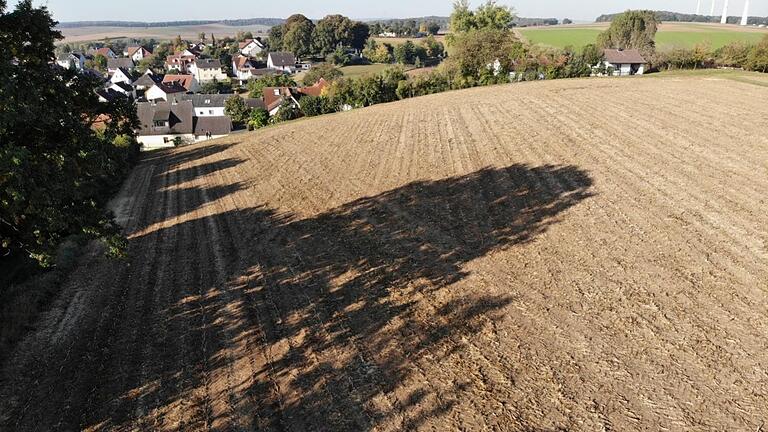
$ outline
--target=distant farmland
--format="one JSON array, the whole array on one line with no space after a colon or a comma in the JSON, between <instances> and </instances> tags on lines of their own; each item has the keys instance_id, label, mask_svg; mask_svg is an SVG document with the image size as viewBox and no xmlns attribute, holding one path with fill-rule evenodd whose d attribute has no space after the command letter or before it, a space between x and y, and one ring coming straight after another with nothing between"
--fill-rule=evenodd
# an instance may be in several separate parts
<instances>
[{"instance_id":1,"label":"distant farmland","mask_svg":"<svg viewBox=\"0 0 768 432\"><path fill-rule=\"evenodd\" d=\"M677 48L690 48L697 44L708 43L714 48L718 48L732 42L742 41L747 42L756 42L768 34L768 30L750 27L745 28L740 26L730 25L687 23L662 23L656 37L657 47L661 50L667 50ZM578 48L596 41L597 35L607 27L607 23L573 26L557 26L546 28L523 28L519 29L520 34L533 43L563 48L569 45Z\"/></svg>"},{"instance_id":2,"label":"distant farmland","mask_svg":"<svg viewBox=\"0 0 768 432\"><path fill-rule=\"evenodd\" d=\"M101 40L105 38L116 39L128 38L133 39L152 38L160 40L165 40L173 38L179 35L184 39L195 40L202 31L209 37L212 33L215 37L233 36L239 31L246 31L254 34L261 33L265 34L270 27L262 25L232 26L221 24L208 24L206 25L172 26L168 27L122 27L116 26L82 27L64 28L60 30L65 37L62 43L74 43Z\"/></svg>"}]
</instances>

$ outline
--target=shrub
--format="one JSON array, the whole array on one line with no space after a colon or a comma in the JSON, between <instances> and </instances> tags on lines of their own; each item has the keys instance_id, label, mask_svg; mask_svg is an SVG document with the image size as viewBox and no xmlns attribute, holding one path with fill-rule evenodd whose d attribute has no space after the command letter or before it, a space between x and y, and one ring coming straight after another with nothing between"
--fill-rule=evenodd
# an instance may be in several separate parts
<instances>
[{"instance_id":1,"label":"shrub","mask_svg":"<svg viewBox=\"0 0 768 432\"><path fill-rule=\"evenodd\" d=\"M312 68L304 75L303 82L304 86L310 86L314 84L322 78L330 82L335 80L343 76L343 72L332 64L328 63L323 63Z\"/></svg>"},{"instance_id":2,"label":"shrub","mask_svg":"<svg viewBox=\"0 0 768 432\"><path fill-rule=\"evenodd\" d=\"M253 130L261 128L269 124L269 113L266 109L262 108L256 108L251 111L248 121L247 125L249 130Z\"/></svg>"},{"instance_id":3,"label":"shrub","mask_svg":"<svg viewBox=\"0 0 768 432\"><path fill-rule=\"evenodd\" d=\"M330 99L328 97L320 96L306 96L301 99L301 111L304 116L311 117L331 113L336 111L331 103Z\"/></svg>"}]
</instances>

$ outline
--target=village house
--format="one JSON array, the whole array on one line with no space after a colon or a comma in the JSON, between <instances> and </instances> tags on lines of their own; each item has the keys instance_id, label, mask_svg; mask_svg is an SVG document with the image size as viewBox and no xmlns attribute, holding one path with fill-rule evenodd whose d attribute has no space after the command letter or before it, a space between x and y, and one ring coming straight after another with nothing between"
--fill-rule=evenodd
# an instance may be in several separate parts
<instances>
[{"instance_id":1,"label":"village house","mask_svg":"<svg viewBox=\"0 0 768 432\"><path fill-rule=\"evenodd\" d=\"M195 61L189 64L187 68L189 73L195 76L198 82L201 84L216 80L221 81L227 79L227 75L222 71L222 66L220 60L216 59L196 59Z\"/></svg>"},{"instance_id":2,"label":"village house","mask_svg":"<svg viewBox=\"0 0 768 432\"><path fill-rule=\"evenodd\" d=\"M123 95L123 93L113 90L109 88L100 88L95 90L95 93L98 97L99 102L103 103L110 102Z\"/></svg>"},{"instance_id":3,"label":"village house","mask_svg":"<svg viewBox=\"0 0 768 432\"><path fill-rule=\"evenodd\" d=\"M239 43L238 47L242 55L248 57L253 57L263 52L265 48L260 39L247 39L244 41Z\"/></svg>"},{"instance_id":4,"label":"village house","mask_svg":"<svg viewBox=\"0 0 768 432\"><path fill-rule=\"evenodd\" d=\"M145 58L151 56L152 52L144 46L134 46L126 48L123 54L127 57L131 58L134 62L138 63Z\"/></svg>"},{"instance_id":5,"label":"village house","mask_svg":"<svg viewBox=\"0 0 768 432\"><path fill-rule=\"evenodd\" d=\"M168 101L173 95L183 94L188 91L176 81L167 83L160 82L149 88L144 92L145 98L149 101L161 101L159 100Z\"/></svg>"},{"instance_id":6,"label":"village house","mask_svg":"<svg viewBox=\"0 0 768 432\"><path fill-rule=\"evenodd\" d=\"M294 73L296 70L296 58L293 53L287 52L272 52L268 54L267 62L267 66L269 69L278 70L289 73Z\"/></svg>"},{"instance_id":7,"label":"village house","mask_svg":"<svg viewBox=\"0 0 768 432\"><path fill-rule=\"evenodd\" d=\"M318 82L311 86L290 88L292 87L268 87L263 89L263 101L266 109L272 117L277 114L285 100L290 100L295 108L301 108L301 98L305 96L320 96L329 83L322 78Z\"/></svg>"},{"instance_id":8,"label":"village house","mask_svg":"<svg viewBox=\"0 0 768 432\"><path fill-rule=\"evenodd\" d=\"M643 75L645 69L646 61L638 50L634 49L605 49L603 67L612 69L612 75L616 76L635 75Z\"/></svg>"},{"instance_id":9,"label":"village house","mask_svg":"<svg viewBox=\"0 0 768 432\"><path fill-rule=\"evenodd\" d=\"M133 80L130 73L127 69L119 68L112 73L111 73L109 81L113 83L122 82L132 86Z\"/></svg>"},{"instance_id":10,"label":"village house","mask_svg":"<svg viewBox=\"0 0 768 432\"><path fill-rule=\"evenodd\" d=\"M152 87L157 84L162 82L163 78L164 77L155 75L149 68L144 74L132 83L133 86L136 90L139 96L143 95L146 90Z\"/></svg>"},{"instance_id":11,"label":"village house","mask_svg":"<svg viewBox=\"0 0 768 432\"><path fill-rule=\"evenodd\" d=\"M105 85L107 89L121 94L136 100L136 93L134 87L129 83L119 81L117 82L109 82Z\"/></svg>"},{"instance_id":12,"label":"village house","mask_svg":"<svg viewBox=\"0 0 768 432\"><path fill-rule=\"evenodd\" d=\"M261 76L274 73L272 70L260 68L257 62L244 56L238 55L232 59L232 70L234 74L241 83L244 83L251 79L260 77Z\"/></svg>"},{"instance_id":13,"label":"village house","mask_svg":"<svg viewBox=\"0 0 768 432\"><path fill-rule=\"evenodd\" d=\"M167 56L165 64L166 70L171 71L176 70L180 73L187 73L189 72L188 68L190 64L194 62L197 58L193 55L185 55L180 53L168 56Z\"/></svg>"},{"instance_id":14,"label":"village house","mask_svg":"<svg viewBox=\"0 0 768 432\"><path fill-rule=\"evenodd\" d=\"M182 142L191 142L195 141L193 114L193 107L191 101L174 101L143 102L137 103L137 110L140 126L136 131L138 140L144 150L173 147L177 137Z\"/></svg>"},{"instance_id":15,"label":"village house","mask_svg":"<svg viewBox=\"0 0 768 432\"><path fill-rule=\"evenodd\" d=\"M66 69L70 69L73 68L81 72L85 67L86 57L82 53L72 52L71 53L65 54L58 57L56 63L60 66Z\"/></svg>"},{"instance_id":16,"label":"village house","mask_svg":"<svg viewBox=\"0 0 768 432\"><path fill-rule=\"evenodd\" d=\"M175 82L185 88L187 92L195 92L199 90L199 84L197 80L194 75L188 74L167 74L162 78L162 82L168 84Z\"/></svg>"},{"instance_id":17,"label":"village house","mask_svg":"<svg viewBox=\"0 0 768 432\"><path fill-rule=\"evenodd\" d=\"M125 69L131 72L135 68L135 64L133 59L129 58L108 58L107 61L107 69L110 74L114 73L117 69Z\"/></svg>"},{"instance_id":18,"label":"village house","mask_svg":"<svg viewBox=\"0 0 768 432\"><path fill-rule=\"evenodd\" d=\"M107 47L103 47L95 50L93 53L94 56L99 55L101 55L108 59L114 59L118 58L118 57L111 48Z\"/></svg>"}]
</instances>

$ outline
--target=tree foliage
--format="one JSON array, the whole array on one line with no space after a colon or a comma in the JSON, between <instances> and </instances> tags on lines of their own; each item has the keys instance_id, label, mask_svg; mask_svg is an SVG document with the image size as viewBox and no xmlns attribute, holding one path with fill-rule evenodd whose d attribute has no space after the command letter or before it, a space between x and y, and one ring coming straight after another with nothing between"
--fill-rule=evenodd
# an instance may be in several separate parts
<instances>
[{"instance_id":1,"label":"tree foliage","mask_svg":"<svg viewBox=\"0 0 768 432\"><path fill-rule=\"evenodd\" d=\"M458 0L454 2L454 9L450 19L450 27L453 33L468 32L474 30L492 29L497 30L501 30L510 28L516 16L513 9L506 6L496 4L496 0L488 0L474 11L470 9L468 0Z\"/></svg>"},{"instance_id":2,"label":"tree foliage","mask_svg":"<svg viewBox=\"0 0 768 432\"><path fill-rule=\"evenodd\" d=\"M291 52L298 57L305 56L312 53L313 43L313 34L315 27L314 23L303 15L299 14L295 14L288 18L283 26L282 49Z\"/></svg>"},{"instance_id":3,"label":"tree foliage","mask_svg":"<svg viewBox=\"0 0 768 432\"><path fill-rule=\"evenodd\" d=\"M247 126L248 130L253 130L261 128L267 126L269 123L269 113L266 109L262 108L256 108L251 110L250 114L248 118Z\"/></svg>"},{"instance_id":4,"label":"tree foliage","mask_svg":"<svg viewBox=\"0 0 768 432\"><path fill-rule=\"evenodd\" d=\"M0 39L4 48L0 51L0 194L0 248L5 254L25 251L46 265L54 250L66 236L78 234L107 239L112 252L118 252L117 247L122 244L111 216L104 208L109 197L129 170L137 152L133 131L138 122L134 107L127 98L119 98L113 102L100 104L93 91L100 83L87 75L51 67L49 63L54 54L54 41L61 38L46 7L34 8L30 0L21 0L13 12L5 12L5 3L0 3Z\"/></svg>"},{"instance_id":5,"label":"tree foliage","mask_svg":"<svg viewBox=\"0 0 768 432\"><path fill-rule=\"evenodd\" d=\"M652 11L628 11L616 17L611 23L610 27L598 36L598 46L604 48L627 49L635 49L639 50L645 54L649 54L653 52L655 48L655 37L658 26L658 22L655 15Z\"/></svg>"},{"instance_id":6,"label":"tree foliage","mask_svg":"<svg viewBox=\"0 0 768 432\"><path fill-rule=\"evenodd\" d=\"M243 99L239 95L235 95L228 98L225 103L225 114L229 116L234 124L239 125L245 124L250 115L250 110Z\"/></svg>"},{"instance_id":7,"label":"tree foliage","mask_svg":"<svg viewBox=\"0 0 768 432\"><path fill-rule=\"evenodd\" d=\"M322 78L329 82L331 82L343 76L343 72L331 64L327 63L323 63L313 67L308 71L305 74L303 78L303 85L310 86L317 82Z\"/></svg>"},{"instance_id":8,"label":"tree foliage","mask_svg":"<svg viewBox=\"0 0 768 432\"><path fill-rule=\"evenodd\" d=\"M263 89L269 87L291 87L296 85L296 84L292 77L288 75L265 75L263 77L249 81L248 85L249 95L252 98L262 98L263 94Z\"/></svg>"}]
</instances>

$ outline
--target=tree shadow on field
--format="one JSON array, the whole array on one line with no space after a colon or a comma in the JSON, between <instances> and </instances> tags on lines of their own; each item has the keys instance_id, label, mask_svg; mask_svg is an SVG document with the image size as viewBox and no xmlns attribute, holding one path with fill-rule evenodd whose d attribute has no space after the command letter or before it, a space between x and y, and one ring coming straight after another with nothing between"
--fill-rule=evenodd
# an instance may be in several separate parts
<instances>
[{"instance_id":1,"label":"tree shadow on field","mask_svg":"<svg viewBox=\"0 0 768 432\"><path fill-rule=\"evenodd\" d=\"M447 389L430 384L420 365L428 360L433 366L462 346L461 337L478 332L483 325L497 318L512 300L510 293L451 292L451 286L468 276L462 265L489 253L529 242L558 220L559 214L591 196L592 179L574 166L540 166L515 165L504 168L487 168L470 174L437 181L418 181L373 197L359 199L306 220L263 207L226 212L210 216L207 226L219 231L219 252L231 261L240 256L241 266L225 270L226 289L179 306L173 319L197 322L204 312L216 336L206 363L210 369L226 368L236 344L248 341L259 348L241 354L261 361L255 380L229 404L252 406L252 425L259 430L368 430L392 422L407 430L450 411L463 390L460 380Z\"/></svg>"},{"instance_id":2,"label":"tree shadow on field","mask_svg":"<svg viewBox=\"0 0 768 432\"><path fill-rule=\"evenodd\" d=\"M462 283L469 275L464 265L488 254L530 242L564 216L563 212L592 196L590 175L574 166L512 166L488 169L435 181L417 181L372 197L362 198L305 219L264 206L246 208L229 206L227 211L133 233L130 248L137 251L150 250L154 244L175 238L173 262L180 268L172 287L175 297L160 314L171 335L147 338L159 354L144 371L127 371L127 378L91 397L89 405L105 408L82 412L76 407L63 426L129 429L136 427L136 412L148 417L177 405L194 414L188 429L316 430L357 431L386 428L409 430L447 415L466 395L470 380L459 371L441 370L441 361L467 348L465 341L505 314L514 295L497 286L489 293ZM188 201L164 213L174 217L214 200L243 198L249 193L243 184L216 185L215 194L193 187L183 189ZM212 377L227 376L231 391L208 392L215 401L205 399ZM147 268L141 257L131 257L126 284ZM93 364L108 363L109 350L94 350ZM147 421L156 429L176 428L156 418ZM207 170L201 165L181 176L194 177ZM232 366L251 368L244 378ZM202 155L169 155L191 161ZM108 409L114 401L121 401L119 410ZM138 225L144 229L155 222L143 220ZM156 325L143 324L148 332L156 331ZM123 363L139 369L141 361ZM165 165L170 172L182 163ZM176 359L188 356L185 367Z\"/></svg>"}]
</instances>

